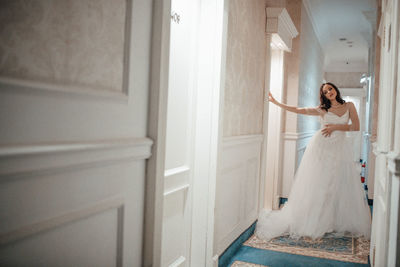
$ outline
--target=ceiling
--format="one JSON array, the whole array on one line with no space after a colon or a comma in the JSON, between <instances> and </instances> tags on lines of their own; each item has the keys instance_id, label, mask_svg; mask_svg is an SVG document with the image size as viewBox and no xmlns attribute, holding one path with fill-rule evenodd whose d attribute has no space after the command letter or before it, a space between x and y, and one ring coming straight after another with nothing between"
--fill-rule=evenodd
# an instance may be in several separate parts
<instances>
[{"instance_id":1,"label":"ceiling","mask_svg":"<svg viewBox=\"0 0 400 267\"><path fill-rule=\"evenodd\" d=\"M368 69L368 50L371 45L373 26L371 25L376 25L376 0L303 0L305 8L309 16L318 39L325 54L324 67L324 71L329 72L366 72ZM346 39L341 41L340 38Z\"/></svg>"}]
</instances>

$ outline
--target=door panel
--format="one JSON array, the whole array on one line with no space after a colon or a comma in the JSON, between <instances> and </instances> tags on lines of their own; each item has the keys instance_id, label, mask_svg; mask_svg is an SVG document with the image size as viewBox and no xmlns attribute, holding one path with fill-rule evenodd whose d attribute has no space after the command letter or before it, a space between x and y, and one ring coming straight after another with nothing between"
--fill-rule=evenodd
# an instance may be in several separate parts
<instances>
[{"instance_id":1,"label":"door panel","mask_svg":"<svg viewBox=\"0 0 400 267\"><path fill-rule=\"evenodd\" d=\"M140 266L142 262L142 239L144 204L145 160L150 157L152 141L146 137L147 120L152 2L139 0L96 1L10 1L1 4L0 63L0 184L0 265L55 266Z\"/></svg>"},{"instance_id":2,"label":"door panel","mask_svg":"<svg viewBox=\"0 0 400 267\"><path fill-rule=\"evenodd\" d=\"M193 95L192 67L194 62L192 37L194 17L193 12L195 5L183 0L171 0L171 6L170 51L168 97L166 132L166 146L164 184L164 204L162 238L162 266L189 266L190 250L191 219L192 165L193 122L194 111L192 103Z\"/></svg>"}]
</instances>

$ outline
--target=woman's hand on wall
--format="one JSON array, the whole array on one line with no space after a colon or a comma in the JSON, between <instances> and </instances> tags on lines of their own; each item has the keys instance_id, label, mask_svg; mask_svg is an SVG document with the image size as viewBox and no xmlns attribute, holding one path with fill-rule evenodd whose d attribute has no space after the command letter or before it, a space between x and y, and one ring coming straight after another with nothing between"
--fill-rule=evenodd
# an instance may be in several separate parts
<instances>
[{"instance_id":1,"label":"woman's hand on wall","mask_svg":"<svg viewBox=\"0 0 400 267\"><path fill-rule=\"evenodd\" d=\"M268 100L273 103L276 104L277 102L275 98L274 98L270 92L268 94Z\"/></svg>"}]
</instances>

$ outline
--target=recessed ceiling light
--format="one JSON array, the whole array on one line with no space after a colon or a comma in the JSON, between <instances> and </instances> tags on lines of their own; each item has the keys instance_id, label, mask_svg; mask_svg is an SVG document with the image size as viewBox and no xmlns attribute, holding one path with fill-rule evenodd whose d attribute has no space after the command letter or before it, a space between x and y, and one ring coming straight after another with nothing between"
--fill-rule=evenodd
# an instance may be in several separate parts
<instances>
[{"instance_id":1,"label":"recessed ceiling light","mask_svg":"<svg viewBox=\"0 0 400 267\"><path fill-rule=\"evenodd\" d=\"M352 44L354 42L352 41L347 41L347 44Z\"/></svg>"},{"instance_id":2,"label":"recessed ceiling light","mask_svg":"<svg viewBox=\"0 0 400 267\"><path fill-rule=\"evenodd\" d=\"M353 47L353 45L349 45L349 47Z\"/></svg>"},{"instance_id":3,"label":"recessed ceiling light","mask_svg":"<svg viewBox=\"0 0 400 267\"><path fill-rule=\"evenodd\" d=\"M338 41L346 41L348 39L343 37L338 39L340 40Z\"/></svg>"}]
</instances>

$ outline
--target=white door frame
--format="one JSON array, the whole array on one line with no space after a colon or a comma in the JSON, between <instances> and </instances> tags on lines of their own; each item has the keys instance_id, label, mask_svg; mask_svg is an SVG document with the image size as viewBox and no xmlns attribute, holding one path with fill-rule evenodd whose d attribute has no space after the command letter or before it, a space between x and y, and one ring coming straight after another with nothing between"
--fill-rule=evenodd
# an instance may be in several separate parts
<instances>
[{"instance_id":1,"label":"white door frame","mask_svg":"<svg viewBox=\"0 0 400 267\"><path fill-rule=\"evenodd\" d=\"M146 183L145 194L145 212L143 242L143 266L150 267L150 266L157 267L161 265L162 225L163 215L164 181L166 137L166 116L167 112L169 52L171 9L171 0L153 0L152 34L151 63L151 77L149 101L148 135L154 142L152 149L152 154L147 163Z\"/></svg>"},{"instance_id":2,"label":"white door frame","mask_svg":"<svg viewBox=\"0 0 400 267\"><path fill-rule=\"evenodd\" d=\"M193 29L199 33L198 50L198 57L196 63L197 73L194 78L197 82L195 137L193 187L191 263L200 266L211 266L215 264L213 260L214 220L215 192L219 146L222 136L220 131L222 124L223 95L225 80L225 58L227 35L227 8L229 0L196 0L199 7L199 24ZM153 20L152 60L148 136L154 140L152 156L148 161L146 183L146 196L143 262L143 266L161 266L161 244L163 211L164 171L166 136L166 117L168 98L169 51L171 8L171 0L153 0Z\"/></svg>"},{"instance_id":3,"label":"white door frame","mask_svg":"<svg viewBox=\"0 0 400 267\"><path fill-rule=\"evenodd\" d=\"M400 261L400 248L398 247L399 227L399 219L400 207L399 203L400 195L400 141L399 143L400 129L399 125L400 117L400 92L398 79L400 58L399 47L400 6L397 0L387 0L382 2L382 13L380 29L378 33L381 38L381 59L379 89L378 132L377 141L374 145L374 153L376 157L373 219L372 223L371 246L370 254L372 266L397 266Z\"/></svg>"}]
</instances>

